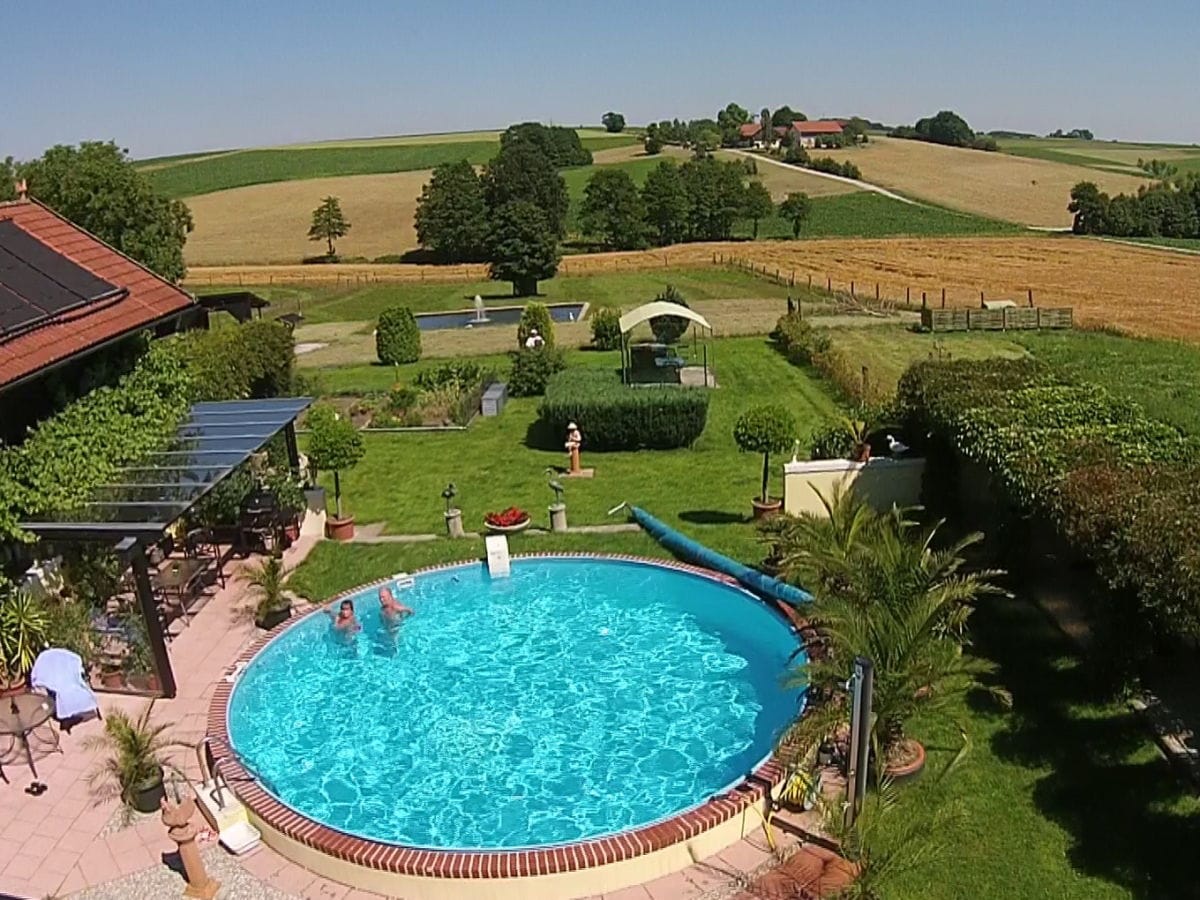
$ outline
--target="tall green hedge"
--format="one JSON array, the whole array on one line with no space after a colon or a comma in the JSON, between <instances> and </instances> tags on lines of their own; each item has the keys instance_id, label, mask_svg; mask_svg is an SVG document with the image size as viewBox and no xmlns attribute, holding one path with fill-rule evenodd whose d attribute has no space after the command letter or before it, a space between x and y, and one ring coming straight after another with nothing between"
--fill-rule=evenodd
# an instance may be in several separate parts
<instances>
[{"instance_id":1,"label":"tall green hedge","mask_svg":"<svg viewBox=\"0 0 1200 900\"><path fill-rule=\"evenodd\" d=\"M376 331L376 347L378 359L385 364L392 365L416 362L421 356L421 336L419 327L411 310L407 307L393 307L383 311L379 318Z\"/></svg>"},{"instance_id":2,"label":"tall green hedge","mask_svg":"<svg viewBox=\"0 0 1200 900\"><path fill-rule=\"evenodd\" d=\"M632 388L622 384L618 374L612 371L579 368L565 370L551 378L539 410L539 418L553 434L565 434L569 423L575 421L584 435L584 449L599 450L669 449L691 446L704 430L710 398L708 389L671 386Z\"/></svg>"},{"instance_id":3,"label":"tall green hedge","mask_svg":"<svg viewBox=\"0 0 1200 900\"><path fill-rule=\"evenodd\" d=\"M290 393L294 369L294 340L291 330L281 323L268 320L254 320L241 325L219 328L208 331L193 331L175 339L174 351L182 358L191 376L193 400L202 401L274 397Z\"/></svg>"},{"instance_id":4,"label":"tall green hedge","mask_svg":"<svg viewBox=\"0 0 1200 900\"><path fill-rule=\"evenodd\" d=\"M518 349L524 349L526 340L534 328L545 341L545 346L552 347L555 342L553 321L548 306L538 302L529 302L523 308L518 327Z\"/></svg>"}]
</instances>

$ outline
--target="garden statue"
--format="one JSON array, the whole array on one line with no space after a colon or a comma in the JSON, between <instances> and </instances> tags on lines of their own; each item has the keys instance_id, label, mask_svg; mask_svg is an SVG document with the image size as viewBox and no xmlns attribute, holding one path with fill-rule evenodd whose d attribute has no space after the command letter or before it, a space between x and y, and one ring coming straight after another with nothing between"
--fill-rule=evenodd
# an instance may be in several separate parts
<instances>
[{"instance_id":1,"label":"garden statue","mask_svg":"<svg viewBox=\"0 0 1200 900\"><path fill-rule=\"evenodd\" d=\"M552 476L558 474L554 468L547 468L547 474L551 475L548 485L555 495L555 502L547 508L550 515L551 527L551 532L565 532L567 528L566 505L563 499L564 488L561 482Z\"/></svg>"},{"instance_id":2,"label":"garden statue","mask_svg":"<svg viewBox=\"0 0 1200 900\"><path fill-rule=\"evenodd\" d=\"M168 830L168 835L177 845L180 858L184 868L187 885L184 891L184 896L211 900L220 892L221 884L209 876L196 843L197 830L190 822L197 808L193 796L179 798L177 785L175 799L164 796L161 802L162 821Z\"/></svg>"},{"instance_id":3,"label":"garden statue","mask_svg":"<svg viewBox=\"0 0 1200 900\"><path fill-rule=\"evenodd\" d=\"M582 442L582 435L576 423L572 421L568 425L568 430L565 445L568 455L568 474L573 476L578 475L582 472L580 460L580 449Z\"/></svg>"},{"instance_id":4,"label":"garden statue","mask_svg":"<svg viewBox=\"0 0 1200 900\"><path fill-rule=\"evenodd\" d=\"M441 493L441 497L445 500L445 510L444 515L449 536L453 538L464 537L465 533L462 523L462 513L460 509L452 505L458 492L454 483L449 483Z\"/></svg>"}]
</instances>

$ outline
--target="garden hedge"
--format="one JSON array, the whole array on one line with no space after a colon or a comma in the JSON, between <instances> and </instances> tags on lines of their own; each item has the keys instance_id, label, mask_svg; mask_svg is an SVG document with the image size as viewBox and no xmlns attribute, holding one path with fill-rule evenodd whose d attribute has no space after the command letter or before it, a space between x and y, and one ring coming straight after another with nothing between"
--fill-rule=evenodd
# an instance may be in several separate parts
<instances>
[{"instance_id":1,"label":"garden hedge","mask_svg":"<svg viewBox=\"0 0 1200 900\"><path fill-rule=\"evenodd\" d=\"M393 365L416 362L421 356L421 339L420 330L412 311L406 307L391 307L380 314L376 331L376 347L378 359L385 364Z\"/></svg>"},{"instance_id":2,"label":"garden hedge","mask_svg":"<svg viewBox=\"0 0 1200 900\"><path fill-rule=\"evenodd\" d=\"M609 370L577 368L563 371L551 378L538 412L540 419L552 434L566 434L568 422L576 422L583 434L585 450L603 450L670 449L691 446L704 430L710 397L707 389L671 386L634 388L623 385L618 374Z\"/></svg>"},{"instance_id":3,"label":"garden hedge","mask_svg":"<svg viewBox=\"0 0 1200 900\"><path fill-rule=\"evenodd\" d=\"M1137 404L1116 398L1097 385L1073 381L1058 371L1029 360L923 362L912 366L900 381L897 400L907 434L928 445L931 468L949 460L937 460L937 446L953 447L963 458L987 468L1002 499L1020 515L1047 521L1074 552L1090 562L1111 589L1105 618L1112 631L1121 634L1122 649L1130 654L1148 653L1159 635L1200 637L1200 546L1194 538L1200 527L1200 458L1196 439L1147 416Z\"/></svg>"},{"instance_id":4,"label":"garden hedge","mask_svg":"<svg viewBox=\"0 0 1200 900\"><path fill-rule=\"evenodd\" d=\"M526 304L522 311L518 326L518 349L525 349L525 342L532 330L536 329L543 339L545 347L552 347L555 342L553 321L548 306L538 302L531 302Z\"/></svg>"},{"instance_id":5,"label":"garden hedge","mask_svg":"<svg viewBox=\"0 0 1200 900\"><path fill-rule=\"evenodd\" d=\"M549 346L533 349L525 349L512 353L512 366L508 383L508 394L514 397L539 396L545 393L548 383L552 377L566 368L565 355L561 349Z\"/></svg>"},{"instance_id":6,"label":"garden hedge","mask_svg":"<svg viewBox=\"0 0 1200 900\"><path fill-rule=\"evenodd\" d=\"M254 320L234 327L189 332L176 340L173 350L185 361L192 383L192 400L203 401L275 397L288 394L292 386L294 370L294 340L291 330L278 321Z\"/></svg>"},{"instance_id":7,"label":"garden hedge","mask_svg":"<svg viewBox=\"0 0 1200 900\"><path fill-rule=\"evenodd\" d=\"M599 350L615 350L620 348L621 342L620 318L622 313L621 308L609 307L600 307L591 313L592 346Z\"/></svg>"}]
</instances>

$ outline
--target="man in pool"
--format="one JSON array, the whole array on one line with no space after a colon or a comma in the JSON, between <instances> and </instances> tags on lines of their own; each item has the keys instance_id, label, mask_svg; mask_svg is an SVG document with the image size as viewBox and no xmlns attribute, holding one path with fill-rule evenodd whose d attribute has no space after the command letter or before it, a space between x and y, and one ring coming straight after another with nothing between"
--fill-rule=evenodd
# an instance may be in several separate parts
<instances>
[{"instance_id":1,"label":"man in pool","mask_svg":"<svg viewBox=\"0 0 1200 900\"><path fill-rule=\"evenodd\" d=\"M397 624L404 617L413 614L413 610L396 599L389 585L384 585L379 592L379 598L382 618L389 626Z\"/></svg>"},{"instance_id":2,"label":"man in pool","mask_svg":"<svg viewBox=\"0 0 1200 900\"><path fill-rule=\"evenodd\" d=\"M352 600L342 600L336 615L331 608L326 608L325 613L330 616L334 630L343 635L351 635L361 631L361 626L356 617Z\"/></svg>"}]
</instances>

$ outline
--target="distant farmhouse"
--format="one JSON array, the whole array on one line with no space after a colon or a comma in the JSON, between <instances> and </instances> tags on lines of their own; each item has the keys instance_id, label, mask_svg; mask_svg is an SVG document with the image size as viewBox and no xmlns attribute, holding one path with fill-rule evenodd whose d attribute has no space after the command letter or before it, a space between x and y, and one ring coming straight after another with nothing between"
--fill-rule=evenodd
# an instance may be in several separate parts
<instances>
[{"instance_id":1,"label":"distant farmhouse","mask_svg":"<svg viewBox=\"0 0 1200 900\"><path fill-rule=\"evenodd\" d=\"M780 126L771 127L770 123L748 123L740 127L739 134L743 146L764 150L776 149L783 145L793 143L806 148L816 147L824 141L841 137L844 129L842 123L836 120L815 120L813 121L795 121L790 127Z\"/></svg>"}]
</instances>

